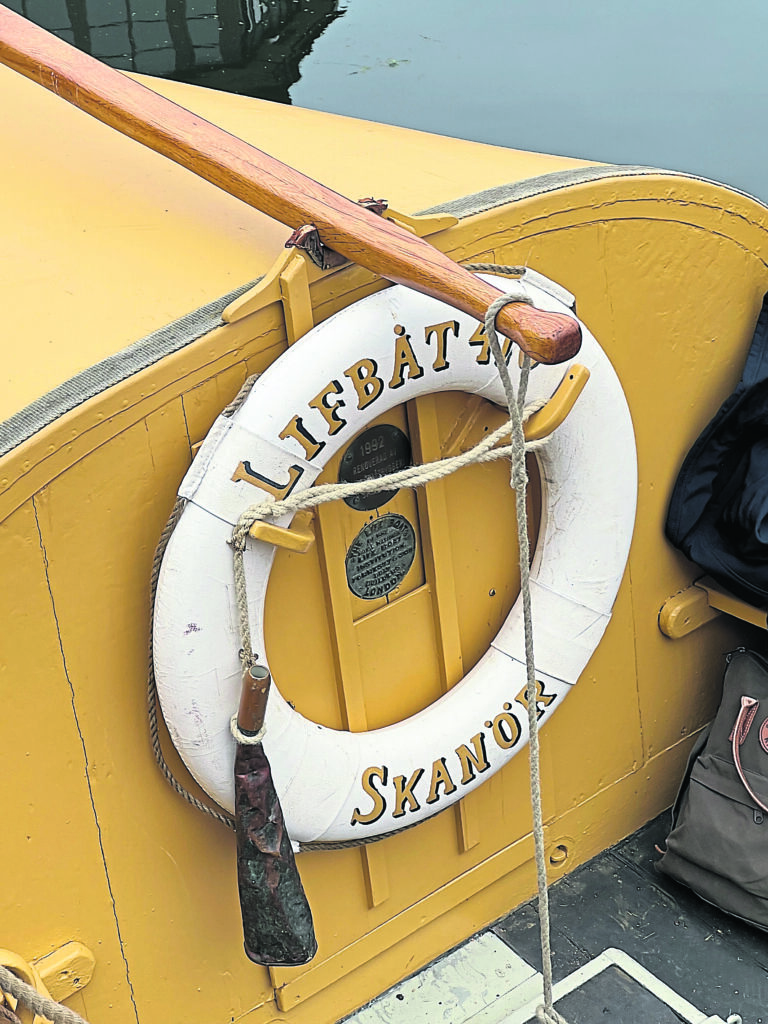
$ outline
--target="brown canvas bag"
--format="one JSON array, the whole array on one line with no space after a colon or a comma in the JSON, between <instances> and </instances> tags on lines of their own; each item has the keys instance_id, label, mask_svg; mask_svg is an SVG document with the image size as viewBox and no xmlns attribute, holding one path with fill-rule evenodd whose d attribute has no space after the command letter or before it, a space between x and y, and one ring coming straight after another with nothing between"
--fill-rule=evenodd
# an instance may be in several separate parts
<instances>
[{"instance_id":1,"label":"brown canvas bag","mask_svg":"<svg viewBox=\"0 0 768 1024\"><path fill-rule=\"evenodd\" d=\"M690 888L704 900L741 919L768 931L768 661L756 652L741 649L728 655L721 703L715 719L693 747L673 811L672 826L659 869Z\"/></svg>"}]
</instances>

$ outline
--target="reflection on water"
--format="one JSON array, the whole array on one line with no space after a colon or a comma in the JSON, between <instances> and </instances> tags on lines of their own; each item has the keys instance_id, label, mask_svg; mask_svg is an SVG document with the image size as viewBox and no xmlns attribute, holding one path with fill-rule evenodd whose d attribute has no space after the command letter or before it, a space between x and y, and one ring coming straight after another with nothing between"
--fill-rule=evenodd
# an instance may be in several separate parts
<instances>
[{"instance_id":1,"label":"reflection on water","mask_svg":"<svg viewBox=\"0 0 768 1024\"><path fill-rule=\"evenodd\" d=\"M725 9L715 0L589 0L588 4L564 0L284 0L5 0L16 10L114 66L340 114L510 147L614 163L645 164L691 172L727 182L768 200L768 134L762 128L768 103L768 78L763 71L768 12L767 0L741 0Z\"/></svg>"},{"instance_id":2,"label":"reflection on water","mask_svg":"<svg viewBox=\"0 0 768 1024\"><path fill-rule=\"evenodd\" d=\"M83 50L117 68L181 80L220 89L290 103L289 89L299 78L299 65L323 30L343 12L338 10L338 0L192 0L123 0L118 4L111 0L6 0L8 6Z\"/></svg>"}]
</instances>

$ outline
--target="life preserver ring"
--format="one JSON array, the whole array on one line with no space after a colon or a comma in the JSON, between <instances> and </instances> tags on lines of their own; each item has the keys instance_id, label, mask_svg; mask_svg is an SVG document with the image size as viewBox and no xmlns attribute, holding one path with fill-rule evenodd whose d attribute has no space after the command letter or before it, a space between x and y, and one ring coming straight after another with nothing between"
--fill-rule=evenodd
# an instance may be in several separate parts
<instances>
[{"instance_id":1,"label":"life preserver ring","mask_svg":"<svg viewBox=\"0 0 768 1024\"><path fill-rule=\"evenodd\" d=\"M217 419L178 491L188 502L165 550L156 593L153 638L156 681L162 709L175 746L198 783L221 805L232 810L234 744L228 725L239 700L241 669L229 539L241 511L267 495L311 486L328 459L375 418L401 402L440 390L462 390L504 406L503 390L493 363L477 337L478 322L436 300L397 286L363 299L313 329L265 371L236 415ZM455 687L422 712L388 727L360 733L333 730L306 719L282 698L276 678L267 712L265 745L290 835L297 843L347 841L387 834L431 816L469 792L504 765L527 742L527 715L516 697L526 684L522 615L519 599L483 658ZM530 575L542 719L558 707L586 665L605 630L626 563L633 529L637 487L634 433L623 390L604 352L584 325L580 360L592 373L586 389L538 457L542 480L542 520ZM274 547L256 540L245 551L253 649L264 653L263 611ZM530 377L529 398L548 399L562 379L563 367L539 365ZM549 291L524 283L537 308L570 313ZM503 291L506 281L489 277Z\"/></svg>"}]
</instances>

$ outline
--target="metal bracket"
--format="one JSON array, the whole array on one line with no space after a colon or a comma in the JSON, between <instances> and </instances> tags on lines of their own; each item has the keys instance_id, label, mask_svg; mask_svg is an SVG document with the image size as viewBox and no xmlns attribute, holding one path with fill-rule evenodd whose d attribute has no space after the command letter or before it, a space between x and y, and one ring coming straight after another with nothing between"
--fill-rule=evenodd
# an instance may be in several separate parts
<instances>
[{"instance_id":1,"label":"metal bracket","mask_svg":"<svg viewBox=\"0 0 768 1024\"><path fill-rule=\"evenodd\" d=\"M580 364L571 364L555 391L544 407L535 412L524 424L524 436L527 441L539 440L547 436L560 426L572 409L590 377L589 369ZM466 452L477 443L476 429L478 422L485 417L485 402L477 396L468 397L468 403L461 418L450 432L441 448L441 458L448 458Z\"/></svg>"},{"instance_id":2,"label":"metal bracket","mask_svg":"<svg viewBox=\"0 0 768 1024\"><path fill-rule=\"evenodd\" d=\"M660 610L658 622L660 631L671 639L679 639L689 634L724 613L762 629L768 628L768 609L753 606L731 594L708 577L702 577L689 587L668 599Z\"/></svg>"},{"instance_id":3,"label":"metal bracket","mask_svg":"<svg viewBox=\"0 0 768 1024\"><path fill-rule=\"evenodd\" d=\"M279 527L271 523L259 520L253 524L249 531L249 535L254 539L270 543L280 548L302 554L310 550L315 542L315 536L313 524L314 510L305 509L296 513L290 527Z\"/></svg>"},{"instance_id":4,"label":"metal bracket","mask_svg":"<svg viewBox=\"0 0 768 1024\"><path fill-rule=\"evenodd\" d=\"M304 323L308 319L303 313L307 306L312 307L308 294L310 286L317 282L321 275L314 263L309 267L310 257L306 249L294 247L287 251L283 250L269 269L252 287L232 301L223 311L221 316L224 323L229 324L239 321L272 303L286 300L286 278L293 275L306 279L306 288L302 285L301 289L291 286L292 295L289 303L295 309L301 308L301 316L295 316L291 313L291 319L301 319ZM458 223L458 218L448 214L409 216L388 208L383 215L418 237L426 237L449 229ZM302 334L298 333L289 338L289 344ZM364 200L378 205L384 202L379 200ZM303 268L297 265L304 262ZM344 259L342 264L349 265Z\"/></svg>"},{"instance_id":5,"label":"metal bracket","mask_svg":"<svg viewBox=\"0 0 768 1024\"><path fill-rule=\"evenodd\" d=\"M338 267L347 262L347 258L322 243L318 230L314 225L308 224L297 228L290 236L285 244L286 248L297 247L306 252L314 264L322 270L332 269ZM387 200L370 198L358 200L358 205L380 216L388 209Z\"/></svg>"},{"instance_id":6,"label":"metal bracket","mask_svg":"<svg viewBox=\"0 0 768 1024\"><path fill-rule=\"evenodd\" d=\"M540 440L548 436L562 424L572 409L590 377L590 371L582 364L572 364L564 376L554 393L545 406L530 416L524 425L524 434L526 441Z\"/></svg>"},{"instance_id":7,"label":"metal bracket","mask_svg":"<svg viewBox=\"0 0 768 1024\"><path fill-rule=\"evenodd\" d=\"M95 967L95 958L92 952L80 942L70 941L42 958L29 963L16 953L6 949L0 949L0 963L45 997L60 1002L68 998L85 987L92 978ZM17 1006L15 1012L23 1024L43 1024L44 1019L22 1006Z\"/></svg>"}]
</instances>

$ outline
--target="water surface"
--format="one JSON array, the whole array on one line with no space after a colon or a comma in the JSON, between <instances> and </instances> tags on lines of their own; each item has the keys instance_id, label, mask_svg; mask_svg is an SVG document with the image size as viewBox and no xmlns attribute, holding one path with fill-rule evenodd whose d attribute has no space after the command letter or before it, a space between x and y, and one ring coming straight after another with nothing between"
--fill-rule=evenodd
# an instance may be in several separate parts
<instances>
[{"instance_id":1,"label":"water surface","mask_svg":"<svg viewBox=\"0 0 768 1024\"><path fill-rule=\"evenodd\" d=\"M485 142L609 162L646 164L687 171L718 179L768 200L768 145L763 130L768 94L763 62L768 26L767 0L739 0L727 6L708 0L612 0L536 0L261 0L9 0L12 7L115 66L275 100Z\"/></svg>"}]
</instances>

